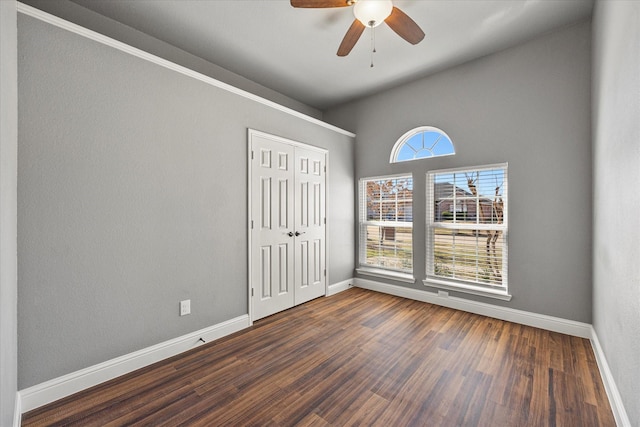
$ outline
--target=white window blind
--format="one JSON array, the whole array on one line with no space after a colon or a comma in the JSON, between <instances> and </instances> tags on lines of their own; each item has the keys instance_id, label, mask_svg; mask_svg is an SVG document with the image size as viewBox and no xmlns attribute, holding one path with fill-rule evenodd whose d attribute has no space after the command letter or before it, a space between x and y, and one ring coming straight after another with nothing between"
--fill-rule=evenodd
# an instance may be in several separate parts
<instances>
[{"instance_id":1,"label":"white window blind","mask_svg":"<svg viewBox=\"0 0 640 427\"><path fill-rule=\"evenodd\" d=\"M359 184L359 212L360 232L359 257L361 266L411 273L413 269L412 251L413 205L413 178L409 175L403 175L361 179Z\"/></svg>"},{"instance_id":2,"label":"white window blind","mask_svg":"<svg viewBox=\"0 0 640 427\"><path fill-rule=\"evenodd\" d=\"M507 292L507 241L508 223L507 200L507 164L501 164L481 167L431 172L427 174L427 281L453 286L486 288Z\"/></svg>"}]
</instances>

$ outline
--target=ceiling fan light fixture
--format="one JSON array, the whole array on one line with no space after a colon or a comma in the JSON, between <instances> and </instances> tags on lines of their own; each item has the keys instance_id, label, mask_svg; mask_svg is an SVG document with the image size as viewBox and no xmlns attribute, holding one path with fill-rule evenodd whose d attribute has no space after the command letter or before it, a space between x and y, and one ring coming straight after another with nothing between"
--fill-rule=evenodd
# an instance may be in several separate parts
<instances>
[{"instance_id":1,"label":"ceiling fan light fixture","mask_svg":"<svg viewBox=\"0 0 640 427\"><path fill-rule=\"evenodd\" d=\"M393 5L391 0L360 0L355 3L353 10L355 16L361 23L367 27L374 27L380 25L388 17L389 17L393 9Z\"/></svg>"}]
</instances>

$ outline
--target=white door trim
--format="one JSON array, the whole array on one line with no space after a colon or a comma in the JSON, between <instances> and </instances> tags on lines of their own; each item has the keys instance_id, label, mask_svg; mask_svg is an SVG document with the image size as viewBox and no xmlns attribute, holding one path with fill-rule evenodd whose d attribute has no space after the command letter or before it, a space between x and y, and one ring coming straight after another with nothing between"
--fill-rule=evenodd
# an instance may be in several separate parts
<instances>
[{"instance_id":1,"label":"white door trim","mask_svg":"<svg viewBox=\"0 0 640 427\"><path fill-rule=\"evenodd\" d=\"M254 137L260 137L285 144L295 147L299 147L318 152L324 154L326 170L325 177L325 218L327 214L329 202L328 193L329 178L328 155L329 151L326 149L260 131L254 129L248 128L247 137L247 295L248 305L249 325L252 325L254 320L254 311L251 292L252 290L251 282L252 274L252 220L252 193L251 189L252 177L252 142ZM325 297L328 291L329 263L327 253L329 243L328 240L328 234L329 221L326 222L325 229L325 243L324 254L326 271L325 284Z\"/></svg>"}]
</instances>

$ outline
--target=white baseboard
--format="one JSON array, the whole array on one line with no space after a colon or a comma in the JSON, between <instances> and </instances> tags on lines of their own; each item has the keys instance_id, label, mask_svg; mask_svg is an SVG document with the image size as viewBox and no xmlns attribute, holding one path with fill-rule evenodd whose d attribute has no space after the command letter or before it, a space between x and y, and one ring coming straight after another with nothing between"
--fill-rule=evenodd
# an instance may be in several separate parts
<instances>
[{"instance_id":1,"label":"white baseboard","mask_svg":"<svg viewBox=\"0 0 640 427\"><path fill-rule=\"evenodd\" d=\"M21 427L22 409L21 397L19 392L17 392L16 395L15 399L14 416L13 423L13 427Z\"/></svg>"},{"instance_id":2,"label":"white baseboard","mask_svg":"<svg viewBox=\"0 0 640 427\"><path fill-rule=\"evenodd\" d=\"M200 337L209 342L234 333L250 326L248 315L243 315L226 321L126 355L71 373L19 391L20 413L24 413L80 391L173 356L201 345Z\"/></svg>"},{"instance_id":3,"label":"white baseboard","mask_svg":"<svg viewBox=\"0 0 640 427\"><path fill-rule=\"evenodd\" d=\"M442 306L469 312L507 321L570 335L585 338L591 338L591 325L585 323L509 308L452 296L441 296L437 293L398 286L360 278L356 278L354 284L358 287Z\"/></svg>"},{"instance_id":4,"label":"white baseboard","mask_svg":"<svg viewBox=\"0 0 640 427\"><path fill-rule=\"evenodd\" d=\"M327 291L326 296L330 296L346 290L353 286L354 280L353 278L344 281L329 285Z\"/></svg>"},{"instance_id":5,"label":"white baseboard","mask_svg":"<svg viewBox=\"0 0 640 427\"><path fill-rule=\"evenodd\" d=\"M591 331L591 342L598 366L616 423L617 426L622 427L631 427L631 424L623 404L622 399L608 364L603 350L601 346L595 329L592 326Z\"/></svg>"}]
</instances>

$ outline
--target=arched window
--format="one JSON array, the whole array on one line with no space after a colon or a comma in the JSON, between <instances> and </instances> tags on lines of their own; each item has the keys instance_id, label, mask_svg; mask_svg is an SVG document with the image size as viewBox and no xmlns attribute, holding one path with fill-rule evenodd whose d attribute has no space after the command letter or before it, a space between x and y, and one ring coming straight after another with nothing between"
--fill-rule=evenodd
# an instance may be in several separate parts
<instances>
[{"instance_id":1,"label":"arched window","mask_svg":"<svg viewBox=\"0 0 640 427\"><path fill-rule=\"evenodd\" d=\"M437 128L429 126L422 126L411 130L403 135L395 144L392 150L390 158L390 163L395 163L419 159L451 155L455 154L455 150L452 142L449 136L443 131Z\"/></svg>"}]
</instances>

